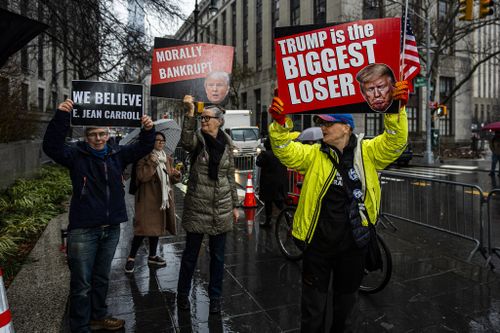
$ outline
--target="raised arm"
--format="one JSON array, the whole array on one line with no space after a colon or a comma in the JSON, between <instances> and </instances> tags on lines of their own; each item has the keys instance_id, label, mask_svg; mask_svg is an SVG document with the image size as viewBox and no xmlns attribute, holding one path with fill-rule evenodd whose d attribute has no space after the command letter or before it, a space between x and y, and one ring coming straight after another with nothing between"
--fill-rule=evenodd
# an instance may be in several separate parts
<instances>
[{"instance_id":1,"label":"raised arm","mask_svg":"<svg viewBox=\"0 0 500 333\"><path fill-rule=\"evenodd\" d=\"M408 98L408 84L405 80L401 82L397 82L393 95L395 100L400 100L403 106L400 109L398 114L384 114L384 132L373 139L369 140L364 140L363 149L365 149L369 156L372 160L377 170L381 170L385 168L399 157L406 147L408 138L408 123L405 105Z\"/></svg>"},{"instance_id":2,"label":"raised arm","mask_svg":"<svg viewBox=\"0 0 500 333\"><path fill-rule=\"evenodd\" d=\"M195 134L196 128L196 119L194 116L194 98L189 95L185 95L183 101L186 112L184 117L181 135L181 145L186 151L190 152L194 151L198 144L198 140Z\"/></svg>"},{"instance_id":3,"label":"raised arm","mask_svg":"<svg viewBox=\"0 0 500 333\"><path fill-rule=\"evenodd\" d=\"M154 126L153 122L149 116L144 115L141 119L142 127L139 137L138 142L129 145L125 145L121 147L123 153L124 165L135 162L142 158L148 154L153 150L155 141L155 133Z\"/></svg>"},{"instance_id":4,"label":"raised arm","mask_svg":"<svg viewBox=\"0 0 500 333\"><path fill-rule=\"evenodd\" d=\"M59 105L54 116L50 122L46 130L43 141L43 151L56 162L71 169L73 161L73 156L76 150L76 149L65 144L65 138L70 126L70 113L73 108L73 100L67 99Z\"/></svg>"}]
</instances>

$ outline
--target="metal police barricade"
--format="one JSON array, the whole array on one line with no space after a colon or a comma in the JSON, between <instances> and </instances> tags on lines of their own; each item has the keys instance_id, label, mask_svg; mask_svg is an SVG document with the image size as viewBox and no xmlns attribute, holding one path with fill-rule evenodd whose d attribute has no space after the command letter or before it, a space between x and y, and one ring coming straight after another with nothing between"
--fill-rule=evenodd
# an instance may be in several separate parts
<instances>
[{"instance_id":1,"label":"metal police barricade","mask_svg":"<svg viewBox=\"0 0 500 333\"><path fill-rule=\"evenodd\" d=\"M488 254L487 263L491 265L492 255L496 255L500 260L500 224L499 226L500 218L500 188L496 188L489 192L486 200L487 204L487 218L488 240L487 238L488 246Z\"/></svg>"},{"instance_id":2,"label":"metal police barricade","mask_svg":"<svg viewBox=\"0 0 500 333\"><path fill-rule=\"evenodd\" d=\"M402 173L384 169L381 174L382 195L380 217L390 222L390 218L407 221L472 241L475 245L468 255L467 261L471 261L474 255L478 251L487 259L486 237L483 216L484 197L482 189L476 185L400 174Z\"/></svg>"}]
</instances>

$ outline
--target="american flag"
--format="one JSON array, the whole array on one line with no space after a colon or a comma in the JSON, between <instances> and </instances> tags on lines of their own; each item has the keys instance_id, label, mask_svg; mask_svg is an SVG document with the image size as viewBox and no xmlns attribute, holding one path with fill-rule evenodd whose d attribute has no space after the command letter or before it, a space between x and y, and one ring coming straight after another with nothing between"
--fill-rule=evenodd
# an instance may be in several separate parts
<instances>
[{"instance_id":1,"label":"american flag","mask_svg":"<svg viewBox=\"0 0 500 333\"><path fill-rule=\"evenodd\" d=\"M403 15L401 23L401 51L402 49L401 58L402 68L403 80L411 81L411 80L418 75L421 69L418 52L416 41L415 37L412 30L410 20L408 17L404 18L405 12L403 8ZM406 21L406 35L404 35L405 32L404 27ZM404 44L404 51L403 48L403 43L404 39L406 40Z\"/></svg>"}]
</instances>

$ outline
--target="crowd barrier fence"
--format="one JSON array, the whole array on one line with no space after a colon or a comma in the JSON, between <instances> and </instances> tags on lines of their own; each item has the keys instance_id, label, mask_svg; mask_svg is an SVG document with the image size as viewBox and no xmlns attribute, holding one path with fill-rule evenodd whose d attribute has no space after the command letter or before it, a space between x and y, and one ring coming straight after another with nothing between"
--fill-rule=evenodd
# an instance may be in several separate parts
<instances>
[{"instance_id":1,"label":"crowd barrier fence","mask_svg":"<svg viewBox=\"0 0 500 333\"><path fill-rule=\"evenodd\" d=\"M474 255L479 252L486 259L486 265L495 268L491 262L492 254L500 258L500 227L493 223L500 221L500 189L493 190L489 193L485 193L478 185L418 176L396 174L384 169L380 174L382 193L380 217L389 222L393 219L397 219L423 226L471 241L474 245L467 257L467 261L471 261ZM243 180L250 171L253 175L253 182L258 194L258 189L260 169L255 165L256 155L241 155L235 157L235 176L240 187L244 188ZM289 168L288 173L288 192L290 200L289 204L297 204L301 189L296 184L303 181L303 175ZM177 148L174 154L177 160L185 161L187 155L182 148Z\"/></svg>"},{"instance_id":2,"label":"crowd barrier fence","mask_svg":"<svg viewBox=\"0 0 500 333\"><path fill-rule=\"evenodd\" d=\"M389 221L393 218L410 222L444 232L473 242L475 245L467 257L467 261L471 261L474 255L478 252L489 262L491 250L487 240L492 237L490 228L486 228L484 221L484 213L487 203L487 198L483 190L477 185L445 180L408 175L394 174L389 170L381 172L382 195L380 217Z\"/></svg>"}]
</instances>

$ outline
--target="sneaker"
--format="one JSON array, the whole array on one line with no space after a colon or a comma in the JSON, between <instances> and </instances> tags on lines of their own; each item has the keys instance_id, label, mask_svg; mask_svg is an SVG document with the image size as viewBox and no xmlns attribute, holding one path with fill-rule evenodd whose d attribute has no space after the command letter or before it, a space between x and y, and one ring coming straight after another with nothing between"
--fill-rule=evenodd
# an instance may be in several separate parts
<instances>
[{"instance_id":1,"label":"sneaker","mask_svg":"<svg viewBox=\"0 0 500 333\"><path fill-rule=\"evenodd\" d=\"M186 311L190 309L190 303L189 299L187 295L177 294L177 306L179 310L183 310Z\"/></svg>"},{"instance_id":2,"label":"sneaker","mask_svg":"<svg viewBox=\"0 0 500 333\"><path fill-rule=\"evenodd\" d=\"M166 266L166 262L165 259L159 256L155 256L153 257L148 257L148 264L154 265L157 266Z\"/></svg>"},{"instance_id":3,"label":"sneaker","mask_svg":"<svg viewBox=\"0 0 500 333\"><path fill-rule=\"evenodd\" d=\"M128 273L133 273L135 268L135 259L128 258L125 267L125 272Z\"/></svg>"},{"instance_id":4,"label":"sneaker","mask_svg":"<svg viewBox=\"0 0 500 333\"><path fill-rule=\"evenodd\" d=\"M125 322L124 320L111 317L110 317L99 320L91 320L90 324L91 330L118 330L124 327Z\"/></svg>"},{"instance_id":5,"label":"sneaker","mask_svg":"<svg viewBox=\"0 0 500 333\"><path fill-rule=\"evenodd\" d=\"M218 299L212 299L210 300L209 311L212 314L220 313L221 311L221 303L220 299L216 298Z\"/></svg>"}]
</instances>

